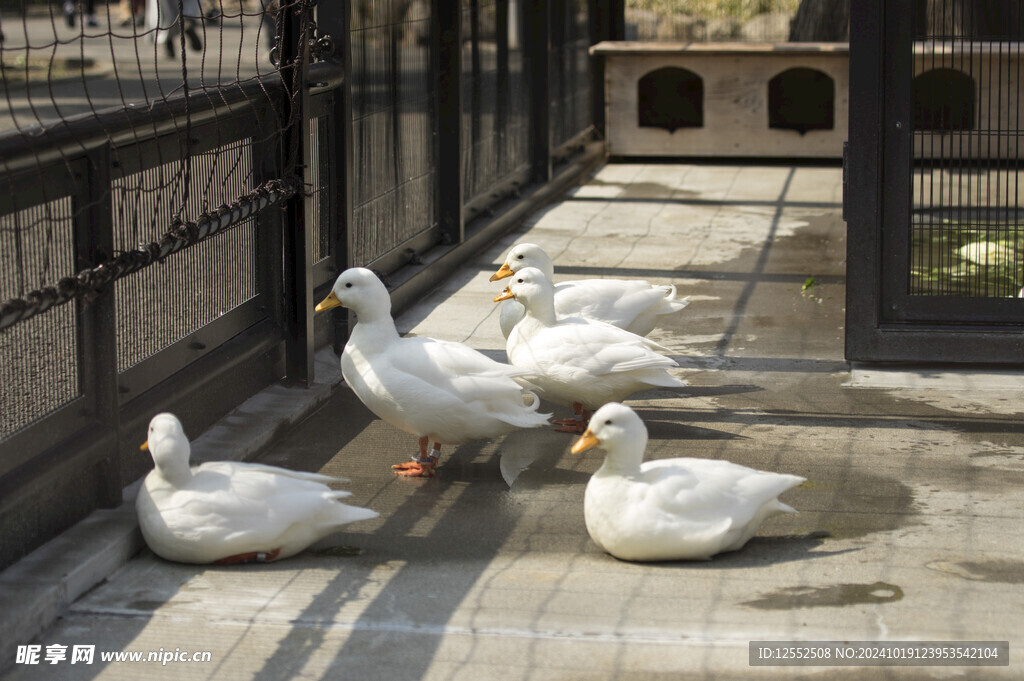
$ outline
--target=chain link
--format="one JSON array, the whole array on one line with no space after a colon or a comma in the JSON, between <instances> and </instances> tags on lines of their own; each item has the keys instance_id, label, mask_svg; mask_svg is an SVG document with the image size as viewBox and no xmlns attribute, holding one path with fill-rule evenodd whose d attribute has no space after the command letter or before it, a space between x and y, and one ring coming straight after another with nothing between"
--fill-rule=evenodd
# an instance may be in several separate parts
<instances>
[{"instance_id":1,"label":"chain link","mask_svg":"<svg viewBox=\"0 0 1024 681\"><path fill-rule=\"evenodd\" d=\"M106 287L114 281L161 261L170 255L240 223L267 208L287 200L302 189L295 180L276 179L265 183L233 203L203 214L194 222L178 222L157 241L141 244L133 250L122 253L92 268L86 269L74 276L61 279L54 285L31 291L22 297L10 299L0 304L0 330L77 299L90 300L101 294Z\"/></svg>"}]
</instances>

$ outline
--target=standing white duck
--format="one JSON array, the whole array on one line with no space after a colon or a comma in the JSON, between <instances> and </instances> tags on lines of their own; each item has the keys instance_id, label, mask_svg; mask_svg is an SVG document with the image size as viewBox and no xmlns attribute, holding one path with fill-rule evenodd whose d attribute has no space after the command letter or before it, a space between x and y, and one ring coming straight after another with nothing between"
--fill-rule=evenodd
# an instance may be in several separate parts
<instances>
[{"instance_id":1,"label":"standing white duck","mask_svg":"<svg viewBox=\"0 0 1024 681\"><path fill-rule=\"evenodd\" d=\"M676 286L654 285L644 280L587 279L561 282L554 286L555 313L559 317L580 317L603 321L641 336L647 335L656 325L660 317L682 310L689 304L689 298L676 299ZM511 249L499 270L489 278L492 282L511 276L525 267L536 267L550 280L554 282L554 266L549 256L541 247L530 243L519 243ZM521 304L513 300L505 301L499 313L499 322L503 335L507 339L512 329L525 313Z\"/></svg>"},{"instance_id":2,"label":"standing white duck","mask_svg":"<svg viewBox=\"0 0 1024 681\"><path fill-rule=\"evenodd\" d=\"M758 471L726 461L689 458L662 459L642 463L648 435L645 425L634 411L622 404L608 403L594 414L589 427L571 449L574 455L599 445L606 453L605 461L587 484L584 500L585 523L592 540L605 551L618 558L631 561L656 561L690 559L708 559L715 554L739 549L755 534L764 519L777 513L796 511L777 499L778 495L804 482L799 476Z\"/></svg>"},{"instance_id":3,"label":"standing white duck","mask_svg":"<svg viewBox=\"0 0 1024 681\"><path fill-rule=\"evenodd\" d=\"M359 318L341 355L342 376L359 398L374 414L394 426L419 437L420 458L393 467L399 475L428 477L432 475L443 444L461 444L471 440L497 437L518 428L538 427L547 424L550 415L537 413L540 401L534 393L524 388L529 371L497 362L464 344L422 337L403 338L399 336L392 318L390 297L383 283L367 268L350 268L338 277L330 294L316 307L317 311L342 306L353 310ZM426 453L429 440L434 440L432 454Z\"/></svg>"},{"instance_id":4,"label":"standing white duck","mask_svg":"<svg viewBox=\"0 0 1024 681\"><path fill-rule=\"evenodd\" d=\"M351 493L330 489L326 484L340 480L329 476L251 463L209 462L189 468L190 445L176 416L162 412L151 419L146 443L141 448L150 450L156 467L145 478L136 500L138 522L147 545L159 556L177 562L203 564L214 563L229 564L253 561L267 562L292 556L317 541L340 530L345 524L377 517L378 512L341 503Z\"/></svg>"},{"instance_id":5,"label":"standing white duck","mask_svg":"<svg viewBox=\"0 0 1024 681\"><path fill-rule=\"evenodd\" d=\"M603 322L575 317L556 318L553 284L537 268L525 268L517 272L503 293L494 298L495 302L514 298L525 307L525 315L515 326L507 339L506 352L511 364L537 373L529 380L541 390L545 398L556 403L573 406L575 419L562 421L564 432L583 432L586 410L592 410L610 401L618 401L637 391L653 387L684 387L685 383L667 373L666 369L679 366L675 361L658 353L671 351L650 340Z\"/></svg>"}]
</instances>

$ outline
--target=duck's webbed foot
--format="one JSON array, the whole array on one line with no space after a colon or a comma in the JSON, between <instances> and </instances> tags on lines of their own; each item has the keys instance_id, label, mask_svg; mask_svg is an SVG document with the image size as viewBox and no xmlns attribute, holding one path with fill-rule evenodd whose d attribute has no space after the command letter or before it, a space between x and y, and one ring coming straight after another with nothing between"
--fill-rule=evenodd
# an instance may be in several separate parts
<instances>
[{"instance_id":1,"label":"duck's webbed foot","mask_svg":"<svg viewBox=\"0 0 1024 681\"><path fill-rule=\"evenodd\" d=\"M398 475L409 477L434 477L436 465L439 459L441 446L440 443L435 442L431 454L427 454L428 437L425 436L418 439L420 452L419 457L405 463L393 465L392 469Z\"/></svg>"},{"instance_id":2,"label":"duck's webbed foot","mask_svg":"<svg viewBox=\"0 0 1024 681\"><path fill-rule=\"evenodd\" d=\"M405 463L393 465L392 468L397 475L412 477L430 477L434 476L437 457L429 456L423 459L415 459Z\"/></svg>"},{"instance_id":3,"label":"duck's webbed foot","mask_svg":"<svg viewBox=\"0 0 1024 681\"><path fill-rule=\"evenodd\" d=\"M585 431L591 415L590 411L583 409L582 403L573 403L574 417L556 420L553 422L561 427L555 428L555 432L578 433L582 433Z\"/></svg>"}]
</instances>

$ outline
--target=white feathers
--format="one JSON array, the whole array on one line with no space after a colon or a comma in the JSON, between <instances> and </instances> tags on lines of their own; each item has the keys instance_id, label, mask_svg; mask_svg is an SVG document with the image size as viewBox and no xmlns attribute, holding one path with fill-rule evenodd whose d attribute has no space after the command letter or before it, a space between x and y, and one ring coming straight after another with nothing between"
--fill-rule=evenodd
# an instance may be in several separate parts
<instances>
[{"instance_id":1,"label":"white feathers","mask_svg":"<svg viewBox=\"0 0 1024 681\"><path fill-rule=\"evenodd\" d=\"M683 387L685 383L667 373L666 369L678 366L675 361L658 353L670 351L655 342L606 323L578 318L556 318L553 303L553 285L537 268L525 268L516 273L510 281L505 297L513 297L524 306L526 313L508 336L506 351L511 365L537 373L530 380L540 388L545 398L559 404L579 403L590 410L612 400L620 400L637 391L652 387Z\"/></svg>"},{"instance_id":2,"label":"white feathers","mask_svg":"<svg viewBox=\"0 0 1024 681\"><path fill-rule=\"evenodd\" d=\"M678 458L642 462L647 440L647 430L640 418L629 407L610 402L594 413L588 429L572 448L573 454L598 446L607 452L604 463L587 484L584 501L584 512L587 529L593 541L605 551L621 559L635 561L706 559L717 553L739 549L754 535L764 519L777 513L795 511L777 499L778 495L802 483L804 478L792 475L763 472L721 460Z\"/></svg>"},{"instance_id":3,"label":"white feathers","mask_svg":"<svg viewBox=\"0 0 1024 681\"><path fill-rule=\"evenodd\" d=\"M381 419L404 431L444 444L460 444L471 440L496 437L517 428L542 426L547 423L548 415L537 413L539 399L526 388L531 372L494 361L479 352L460 343L420 337L404 338L399 336L390 313L390 298L384 285L370 270L353 268L342 273L335 283L332 294L339 304L356 312L358 318L341 358L343 377L362 402Z\"/></svg>"},{"instance_id":4,"label":"white feathers","mask_svg":"<svg viewBox=\"0 0 1024 681\"><path fill-rule=\"evenodd\" d=\"M581 317L605 322L642 336L648 334L656 325L660 317L679 311L689 305L689 299L677 299L675 286L653 285L644 280L588 279L561 282L554 285L554 304L557 317ZM511 249L502 267L491 278L491 282L507 277L528 267L538 268L548 280L554 282L554 267L550 258L539 246L522 242ZM498 321L505 339L524 314L524 309L518 301L510 300L503 303Z\"/></svg>"},{"instance_id":5,"label":"white feathers","mask_svg":"<svg viewBox=\"0 0 1024 681\"><path fill-rule=\"evenodd\" d=\"M351 493L330 489L326 484L340 481L329 476L295 471L265 465L230 462L211 462L189 468L190 445L177 418L165 412L152 418L146 443L157 467L146 476L137 498L136 506L139 525L149 547L163 558L184 563L243 562L251 560L269 561L292 556L320 539L336 532L345 524L379 516L375 511L340 503Z\"/></svg>"}]
</instances>

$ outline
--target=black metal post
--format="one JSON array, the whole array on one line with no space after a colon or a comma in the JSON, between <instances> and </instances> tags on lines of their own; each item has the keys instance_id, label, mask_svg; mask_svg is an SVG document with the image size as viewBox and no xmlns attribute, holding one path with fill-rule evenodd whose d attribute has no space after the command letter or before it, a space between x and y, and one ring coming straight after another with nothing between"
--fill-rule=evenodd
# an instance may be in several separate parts
<instances>
[{"instance_id":1,"label":"black metal post","mask_svg":"<svg viewBox=\"0 0 1024 681\"><path fill-rule=\"evenodd\" d=\"M604 41L625 40L625 0L590 0L591 39L593 44ZM591 70L592 120L596 130L605 135L605 117L606 113L605 90L605 65L603 57L591 57Z\"/></svg>"},{"instance_id":2,"label":"black metal post","mask_svg":"<svg viewBox=\"0 0 1024 681\"><path fill-rule=\"evenodd\" d=\"M882 150L883 140L883 105L881 86L884 78L883 0L868 1L851 5L850 54L850 93L851 111L849 133L849 141L845 172L847 179L844 198L848 228L848 237L845 356L852 360L869 359L878 352L879 337L881 258L881 203L883 180Z\"/></svg>"},{"instance_id":3,"label":"black metal post","mask_svg":"<svg viewBox=\"0 0 1024 681\"><path fill-rule=\"evenodd\" d=\"M434 71L437 79L438 132L436 149L437 157L437 170L440 180L437 184L438 219L444 242L451 244L461 243L465 237L465 227L462 213L463 205L463 182L462 161L464 140L462 134L462 113L461 12L461 2L457 0L439 0L434 4L435 18L435 30Z\"/></svg>"},{"instance_id":4,"label":"black metal post","mask_svg":"<svg viewBox=\"0 0 1024 681\"><path fill-rule=\"evenodd\" d=\"M532 131L531 155L533 171L533 180L537 182L547 182L553 175L550 126L551 80L550 72L551 52L551 20L556 2L549 3L545 0L528 0L524 3L526 15L525 27L526 33L524 44L528 58L529 81L532 94L531 109Z\"/></svg>"},{"instance_id":5,"label":"black metal post","mask_svg":"<svg viewBox=\"0 0 1024 681\"><path fill-rule=\"evenodd\" d=\"M109 442L106 455L99 462L97 500L103 507L112 508L121 504L123 482L118 442L120 411L118 384L118 350L114 288L114 283L88 303L81 299L76 301L76 315L80 322L78 328L78 361L80 389L105 441ZM109 192L111 185L111 167L110 146L103 146L90 152L76 173L76 184L85 189L74 198L86 207L75 221L76 271L96 266L111 257L114 250L113 215Z\"/></svg>"},{"instance_id":6,"label":"black metal post","mask_svg":"<svg viewBox=\"0 0 1024 681\"><path fill-rule=\"evenodd\" d=\"M352 260L353 246L352 241L354 213L353 179L355 175L353 156L352 117L352 95L351 0L321 0L318 4L317 23L319 33L330 36L334 46L334 54L328 58L337 61L343 72L343 83L334 93L331 119L333 126L331 155L334 160L333 185L331 189L335 231L333 237L332 260L335 270L339 272L355 264ZM348 311L343 309L332 310L332 340L335 351L339 354L347 341L350 327Z\"/></svg>"},{"instance_id":7,"label":"black metal post","mask_svg":"<svg viewBox=\"0 0 1024 681\"><path fill-rule=\"evenodd\" d=\"M286 234L284 240L284 286L286 354L285 363L288 380L309 386L314 378L314 349L313 249L312 238L306 223L308 192L303 191L288 201L286 209ZM302 0L283 12L284 22L282 29L282 74L287 93L284 150L285 170L296 174L304 187L310 187L312 170L309 166L310 144L309 94L308 89L309 36L306 31L313 9Z\"/></svg>"}]
</instances>

